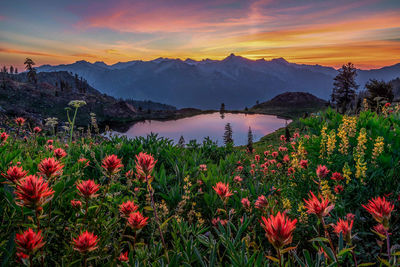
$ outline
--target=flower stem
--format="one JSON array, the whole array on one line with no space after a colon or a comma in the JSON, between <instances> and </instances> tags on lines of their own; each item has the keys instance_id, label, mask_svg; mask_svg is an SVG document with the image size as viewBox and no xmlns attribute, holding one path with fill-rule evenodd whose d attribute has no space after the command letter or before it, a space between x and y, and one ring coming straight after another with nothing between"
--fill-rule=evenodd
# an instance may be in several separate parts
<instances>
[{"instance_id":1,"label":"flower stem","mask_svg":"<svg viewBox=\"0 0 400 267\"><path fill-rule=\"evenodd\" d=\"M391 257L390 250L390 245L389 234L388 230L386 230L386 234L387 248L388 259L390 262Z\"/></svg>"},{"instance_id":2,"label":"flower stem","mask_svg":"<svg viewBox=\"0 0 400 267\"><path fill-rule=\"evenodd\" d=\"M324 229L325 235L329 242L330 247L334 255L334 257L336 261L338 267L340 267L340 265L337 257L336 252L334 247L330 236L324 221L323 217L321 217L320 220Z\"/></svg>"},{"instance_id":3,"label":"flower stem","mask_svg":"<svg viewBox=\"0 0 400 267\"><path fill-rule=\"evenodd\" d=\"M151 200L152 210L153 208L154 215L159 231L162 243L164 248L168 263L169 263L169 261L166 244L164 238L162 231L157 213L157 211L155 205L153 191L150 183L148 179L147 181L147 185Z\"/></svg>"}]
</instances>

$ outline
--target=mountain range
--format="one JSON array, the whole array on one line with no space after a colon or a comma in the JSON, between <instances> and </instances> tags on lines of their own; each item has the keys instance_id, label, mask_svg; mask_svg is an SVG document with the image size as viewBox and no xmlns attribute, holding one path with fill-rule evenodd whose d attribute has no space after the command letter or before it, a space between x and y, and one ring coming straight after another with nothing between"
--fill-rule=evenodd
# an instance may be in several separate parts
<instances>
[{"instance_id":1,"label":"mountain range","mask_svg":"<svg viewBox=\"0 0 400 267\"><path fill-rule=\"evenodd\" d=\"M202 61L161 58L149 61L138 60L107 65L103 62L92 63L85 61L78 61L72 64L56 65L58 66L43 65L37 68L38 72L67 71L84 77L90 85L102 92L117 97L139 100L150 100L173 105L179 108L186 107L192 107L206 109L217 109L223 102L228 109L241 109L247 106L253 106L256 101L265 101L281 93L298 91L307 92L326 100L330 96L333 85L333 79L338 73L335 68L318 65L310 65L291 63L282 58L267 60L262 59L252 60L232 54L222 60L214 60L206 59ZM400 63L378 69L364 70L357 70L357 82L362 90L367 81L372 78L387 81L400 77Z\"/></svg>"}]
</instances>

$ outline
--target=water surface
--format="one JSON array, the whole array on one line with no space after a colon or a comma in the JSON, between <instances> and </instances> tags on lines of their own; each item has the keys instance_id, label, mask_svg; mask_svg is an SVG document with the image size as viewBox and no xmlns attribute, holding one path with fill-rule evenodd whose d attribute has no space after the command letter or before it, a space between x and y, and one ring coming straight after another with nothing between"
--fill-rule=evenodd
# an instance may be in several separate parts
<instances>
[{"instance_id":1,"label":"water surface","mask_svg":"<svg viewBox=\"0 0 400 267\"><path fill-rule=\"evenodd\" d=\"M187 143L194 139L201 143L205 137L210 137L213 141L217 141L219 145L223 145L223 137L226 123L230 123L232 128L234 145L243 145L247 144L247 136L249 127L251 127L254 141L258 141L262 137L286 125L289 121L277 117L273 115L253 114L239 114L225 113L223 117L218 111L217 113L205 114L174 120L163 121L149 120L136 123L130 127L128 131L123 134L129 137L145 136L151 133L157 133L161 136L174 140L176 144L182 135Z\"/></svg>"}]
</instances>

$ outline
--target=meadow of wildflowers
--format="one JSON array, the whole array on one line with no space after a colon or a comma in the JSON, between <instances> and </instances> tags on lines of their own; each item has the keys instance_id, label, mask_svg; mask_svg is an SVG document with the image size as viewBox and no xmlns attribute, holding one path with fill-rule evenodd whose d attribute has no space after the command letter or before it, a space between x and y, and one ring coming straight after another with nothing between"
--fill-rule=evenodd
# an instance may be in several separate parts
<instances>
[{"instance_id":1,"label":"meadow of wildflowers","mask_svg":"<svg viewBox=\"0 0 400 267\"><path fill-rule=\"evenodd\" d=\"M201 144L192 142L183 147L155 135L130 140L123 137L104 138L89 126L87 132L74 132L72 127L63 133L29 124L24 118L15 118L6 129L0 129L1 214L0 257L4 266L24 265L33 266L305 266L399 266L400 258L400 174L400 114L398 106L386 105L380 114L366 110L357 115L342 115L330 109L300 121L301 127L288 138L283 136L264 146L259 146L251 153L240 148L220 147L207 139Z\"/></svg>"}]
</instances>

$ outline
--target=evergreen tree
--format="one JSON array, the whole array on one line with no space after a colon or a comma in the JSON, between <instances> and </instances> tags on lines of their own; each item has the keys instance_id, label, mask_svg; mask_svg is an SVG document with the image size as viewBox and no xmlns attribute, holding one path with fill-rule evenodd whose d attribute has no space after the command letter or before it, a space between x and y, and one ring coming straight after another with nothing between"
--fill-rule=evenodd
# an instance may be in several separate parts
<instances>
[{"instance_id":1,"label":"evergreen tree","mask_svg":"<svg viewBox=\"0 0 400 267\"><path fill-rule=\"evenodd\" d=\"M12 66L10 66L10 74L14 74L14 67Z\"/></svg>"},{"instance_id":2,"label":"evergreen tree","mask_svg":"<svg viewBox=\"0 0 400 267\"><path fill-rule=\"evenodd\" d=\"M185 140L183 136L181 134L181 136L178 142L178 146L182 148L186 147L185 146Z\"/></svg>"},{"instance_id":3,"label":"evergreen tree","mask_svg":"<svg viewBox=\"0 0 400 267\"><path fill-rule=\"evenodd\" d=\"M18 74L18 70L16 66L14 72L16 74Z\"/></svg>"},{"instance_id":4,"label":"evergreen tree","mask_svg":"<svg viewBox=\"0 0 400 267\"><path fill-rule=\"evenodd\" d=\"M352 105L356 95L356 90L358 86L355 81L355 78L357 74L354 66L351 62L347 64L342 66L343 67L339 70L339 74L334 78L334 86L331 97L332 103L336 105L337 110L343 114L351 104Z\"/></svg>"},{"instance_id":5,"label":"evergreen tree","mask_svg":"<svg viewBox=\"0 0 400 267\"><path fill-rule=\"evenodd\" d=\"M368 102L368 104L373 110L377 110L381 102L383 104L387 102L392 102L392 101L394 97L392 84L389 82L387 83L383 81L379 81L375 79L371 79L366 83L365 88L367 89L367 93L368 93L366 98Z\"/></svg>"},{"instance_id":6,"label":"evergreen tree","mask_svg":"<svg viewBox=\"0 0 400 267\"><path fill-rule=\"evenodd\" d=\"M36 73L36 69L32 66L35 65L35 64L33 60L29 58L26 58L25 63L24 61L25 66L26 64L25 69L29 72L27 73L28 81L32 82L36 84L37 82Z\"/></svg>"},{"instance_id":7,"label":"evergreen tree","mask_svg":"<svg viewBox=\"0 0 400 267\"><path fill-rule=\"evenodd\" d=\"M249 127L248 134L248 138L247 149L249 153L253 153L253 135L251 129L251 127Z\"/></svg>"},{"instance_id":8,"label":"evergreen tree","mask_svg":"<svg viewBox=\"0 0 400 267\"><path fill-rule=\"evenodd\" d=\"M231 127L230 123L227 123L225 126L224 140L224 144L227 146L229 145L233 145L234 141L233 143L232 131L232 127Z\"/></svg>"}]
</instances>

